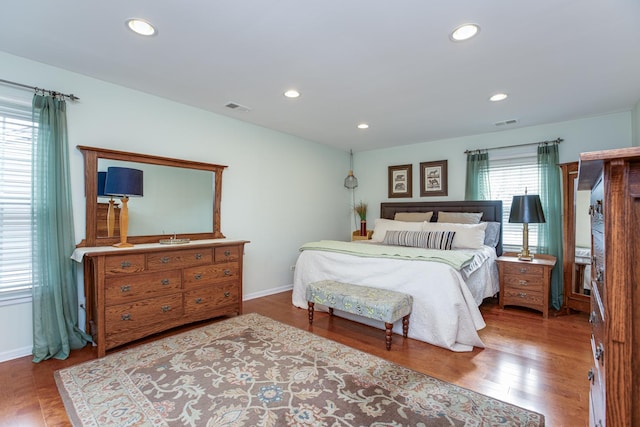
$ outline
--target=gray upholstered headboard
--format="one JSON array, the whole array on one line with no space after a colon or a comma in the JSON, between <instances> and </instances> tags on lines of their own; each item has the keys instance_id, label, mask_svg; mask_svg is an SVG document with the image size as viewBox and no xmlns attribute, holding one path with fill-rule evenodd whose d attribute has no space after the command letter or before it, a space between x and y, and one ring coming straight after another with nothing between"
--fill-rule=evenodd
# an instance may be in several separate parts
<instances>
[{"instance_id":1,"label":"gray upholstered headboard","mask_svg":"<svg viewBox=\"0 0 640 427\"><path fill-rule=\"evenodd\" d=\"M483 212L482 221L493 221L502 223L502 218L503 212L502 205L502 201L442 201L438 202L389 202L381 203L380 218L393 219L397 212L434 212L431 221L433 222L437 221L437 215L439 211L454 212ZM496 249L498 256L502 255L503 250L502 245L502 230Z\"/></svg>"}]
</instances>

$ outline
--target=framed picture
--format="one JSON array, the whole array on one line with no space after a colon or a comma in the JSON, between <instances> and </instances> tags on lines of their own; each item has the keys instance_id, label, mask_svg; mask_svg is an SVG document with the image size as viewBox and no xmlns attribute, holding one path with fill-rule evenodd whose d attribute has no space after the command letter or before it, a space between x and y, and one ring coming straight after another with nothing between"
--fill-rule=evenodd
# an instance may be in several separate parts
<instances>
[{"instance_id":1,"label":"framed picture","mask_svg":"<svg viewBox=\"0 0 640 427\"><path fill-rule=\"evenodd\" d=\"M412 164L406 164L408 165L388 166L388 198L401 198L412 197Z\"/></svg>"},{"instance_id":2,"label":"framed picture","mask_svg":"<svg viewBox=\"0 0 640 427\"><path fill-rule=\"evenodd\" d=\"M420 163L420 177L421 181L420 188L420 197L439 196L448 196L447 164L447 160L440 160L442 161L424 162Z\"/></svg>"}]
</instances>

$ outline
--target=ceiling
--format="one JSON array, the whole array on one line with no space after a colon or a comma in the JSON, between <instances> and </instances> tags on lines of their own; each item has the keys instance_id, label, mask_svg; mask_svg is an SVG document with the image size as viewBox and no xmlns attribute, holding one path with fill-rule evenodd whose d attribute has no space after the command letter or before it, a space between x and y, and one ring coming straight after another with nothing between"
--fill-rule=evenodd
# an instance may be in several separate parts
<instances>
[{"instance_id":1,"label":"ceiling","mask_svg":"<svg viewBox=\"0 0 640 427\"><path fill-rule=\"evenodd\" d=\"M358 151L477 134L629 110L640 100L640 2L636 0L449 0L305 0L193 0L185 2L162 0L57 1L24 0L8 2L0 15L0 50L331 146ZM479 35L465 42L452 42L448 36L456 26L470 21L481 25ZM134 17L146 19L155 25L159 33L147 38L128 31L124 20ZM492 103L487 99L497 91L510 94L506 101ZM296 87L303 96L293 100L283 97L284 90ZM251 108L245 112L224 107L229 101ZM498 126L494 123L516 119L516 124ZM362 121L371 125L366 131L355 128ZM39 82L19 82L37 86Z\"/></svg>"}]
</instances>

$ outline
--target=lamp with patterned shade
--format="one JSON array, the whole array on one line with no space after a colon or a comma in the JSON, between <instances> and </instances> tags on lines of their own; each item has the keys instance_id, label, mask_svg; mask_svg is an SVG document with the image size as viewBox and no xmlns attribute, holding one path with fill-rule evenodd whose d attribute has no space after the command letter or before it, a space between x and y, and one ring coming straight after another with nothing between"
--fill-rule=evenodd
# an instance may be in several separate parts
<instances>
[{"instance_id":1,"label":"lamp with patterned shade","mask_svg":"<svg viewBox=\"0 0 640 427\"><path fill-rule=\"evenodd\" d=\"M518 255L520 260L527 261L533 260L534 255L530 253L528 243L528 224L533 223L545 223L545 218L539 195L527 195L525 189L525 195L514 196L513 199L510 212L509 223L523 223L523 245L522 252Z\"/></svg>"},{"instance_id":2,"label":"lamp with patterned shade","mask_svg":"<svg viewBox=\"0 0 640 427\"><path fill-rule=\"evenodd\" d=\"M114 244L115 247L131 247L135 245L127 242L128 226L128 201L129 197L139 197L143 196L143 172L137 169L118 167L109 167L106 176L104 194L110 196L116 196L121 198L122 202L122 206L120 214L120 243Z\"/></svg>"}]
</instances>

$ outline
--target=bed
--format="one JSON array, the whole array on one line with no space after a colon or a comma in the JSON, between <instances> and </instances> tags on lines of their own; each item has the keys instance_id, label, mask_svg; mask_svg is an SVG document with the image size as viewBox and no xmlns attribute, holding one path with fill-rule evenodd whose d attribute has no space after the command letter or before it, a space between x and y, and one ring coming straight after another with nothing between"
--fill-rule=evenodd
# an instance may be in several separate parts
<instances>
[{"instance_id":1,"label":"bed","mask_svg":"<svg viewBox=\"0 0 640 427\"><path fill-rule=\"evenodd\" d=\"M334 280L353 284L394 290L412 295L414 300L409 337L433 344L454 351L470 351L475 347L485 347L477 331L486 326L478 307L484 298L493 296L499 291L498 272L495 260L502 252L502 201L458 201L451 202L381 203L380 219L393 220L397 214L428 212L434 212L428 226L436 226L439 212L477 213L482 211L482 222L499 223L499 232L491 247L483 245L469 253L469 249L454 249L450 251L427 251L432 254L436 252L466 252L460 256L471 256L472 260L459 269L446 263L434 261L415 254L425 249L391 247L380 242L323 242L341 247L339 252L316 248L317 242L304 245L296 263L292 301L295 306L307 309L306 292L307 284L322 280ZM383 251L393 249L393 253L411 251L412 257L402 258L369 255L365 256L349 253L352 249L356 251ZM337 311L337 315L381 328L379 323ZM402 333L401 321L394 325L394 333Z\"/></svg>"}]
</instances>

